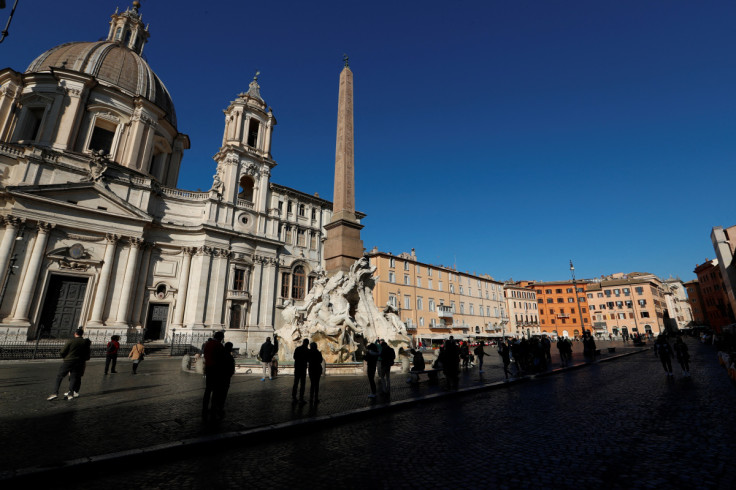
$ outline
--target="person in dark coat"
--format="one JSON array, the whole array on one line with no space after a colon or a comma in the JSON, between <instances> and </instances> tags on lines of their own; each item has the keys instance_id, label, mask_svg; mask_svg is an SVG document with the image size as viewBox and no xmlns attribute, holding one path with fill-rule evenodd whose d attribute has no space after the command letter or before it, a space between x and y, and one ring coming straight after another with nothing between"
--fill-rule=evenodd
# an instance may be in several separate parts
<instances>
[{"instance_id":1,"label":"person in dark coat","mask_svg":"<svg viewBox=\"0 0 736 490\"><path fill-rule=\"evenodd\" d=\"M299 387L299 401L304 403L304 396L309 356L309 339L304 339L301 346L297 347L294 351L293 357L294 361L294 379L292 391L292 398L295 403L297 400L297 391Z\"/></svg>"},{"instance_id":2,"label":"person in dark coat","mask_svg":"<svg viewBox=\"0 0 736 490\"><path fill-rule=\"evenodd\" d=\"M452 335L445 343L443 366L444 374L448 381L449 388L457 388L459 381L459 373L460 353L459 348L454 339Z\"/></svg>"},{"instance_id":3,"label":"person in dark coat","mask_svg":"<svg viewBox=\"0 0 736 490\"><path fill-rule=\"evenodd\" d=\"M384 340L382 340L380 354L381 352L381 366L380 377L382 385L382 391L386 394L390 394L390 372L396 357L395 350Z\"/></svg>"},{"instance_id":4,"label":"person in dark coat","mask_svg":"<svg viewBox=\"0 0 736 490\"><path fill-rule=\"evenodd\" d=\"M374 343L369 343L367 347L365 357L368 379L371 391L371 394L368 395L369 398L375 398L377 389L376 387L375 378L376 371L379 353L378 346Z\"/></svg>"},{"instance_id":5,"label":"person in dark coat","mask_svg":"<svg viewBox=\"0 0 736 490\"><path fill-rule=\"evenodd\" d=\"M116 373L116 366L119 348L120 347L119 343L120 337L117 335L113 335L107 345L106 352L106 358L104 370L104 374L108 374L108 370L112 373Z\"/></svg>"},{"instance_id":6,"label":"person in dark coat","mask_svg":"<svg viewBox=\"0 0 736 490\"><path fill-rule=\"evenodd\" d=\"M583 345L584 357L586 361L591 362L595 360L595 355L596 345L592 335L586 330L583 337Z\"/></svg>"},{"instance_id":7,"label":"person in dark coat","mask_svg":"<svg viewBox=\"0 0 736 490\"><path fill-rule=\"evenodd\" d=\"M81 377L84 373L86 362L90 357L90 352L91 340L83 338L84 332L80 326L74 333L74 337L66 342L60 353L63 360L62 366L58 370L53 393L46 398L50 401L58 398L58 392L62 381L68 374L70 377L69 390L65 395L66 399L71 400L79 396L79 390L81 386Z\"/></svg>"},{"instance_id":8,"label":"person in dark coat","mask_svg":"<svg viewBox=\"0 0 736 490\"><path fill-rule=\"evenodd\" d=\"M310 345L308 361L308 372L310 380L310 396L309 403L312 404L319 403L319 384L322 373L322 369L323 357L321 353L317 348L317 344L313 341Z\"/></svg>"},{"instance_id":9,"label":"person in dark coat","mask_svg":"<svg viewBox=\"0 0 736 490\"><path fill-rule=\"evenodd\" d=\"M484 357L487 356L484 349L485 345L484 341L480 341L473 351L477 359L478 359L479 373L484 373L483 369Z\"/></svg>"},{"instance_id":10,"label":"person in dark coat","mask_svg":"<svg viewBox=\"0 0 736 490\"><path fill-rule=\"evenodd\" d=\"M667 341L666 337L660 334L657 339L654 347L655 349L655 353L659 358L667 375L669 376L673 376L671 359L673 352L671 347Z\"/></svg>"},{"instance_id":11,"label":"person in dark coat","mask_svg":"<svg viewBox=\"0 0 736 490\"><path fill-rule=\"evenodd\" d=\"M210 403L213 394L217 389L223 375L225 366L224 348L222 341L224 338L224 332L219 331L214 334L212 338L205 343L203 349L205 384L205 389L202 404L202 417L205 418L209 415ZM216 403L212 399L212 406L213 412L216 412Z\"/></svg>"},{"instance_id":12,"label":"person in dark coat","mask_svg":"<svg viewBox=\"0 0 736 490\"><path fill-rule=\"evenodd\" d=\"M691 376L690 375L689 370L689 358L690 358L687 345L684 342L681 336L678 336L674 345L674 349L677 360L681 367L683 371L683 375L687 377Z\"/></svg>"},{"instance_id":13,"label":"person in dark coat","mask_svg":"<svg viewBox=\"0 0 736 490\"><path fill-rule=\"evenodd\" d=\"M231 379L235 372L235 360L232 354L233 350L233 345L230 341L224 344L222 364L215 386L212 398L213 413L213 417L222 419L224 416L224 407L231 381Z\"/></svg>"},{"instance_id":14,"label":"person in dark coat","mask_svg":"<svg viewBox=\"0 0 736 490\"><path fill-rule=\"evenodd\" d=\"M509 378L510 372L509 368L510 364L510 350L508 345L505 339L502 339L498 345L498 352L502 359L504 371L505 379L508 380Z\"/></svg>"},{"instance_id":15,"label":"person in dark coat","mask_svg":"<svg viewBox=\"0 0 736 490\"><path fill-rule=\"evenodd\" d=\"M263 370L263 376L260 381L265 381L267 375L269 379L273 379L271 371L271 365L275 351L274 346L271 342L270 337L267 337L265 342L262 345L259 352L259 357L261 361Z\"/></svg>"}]
</instances>

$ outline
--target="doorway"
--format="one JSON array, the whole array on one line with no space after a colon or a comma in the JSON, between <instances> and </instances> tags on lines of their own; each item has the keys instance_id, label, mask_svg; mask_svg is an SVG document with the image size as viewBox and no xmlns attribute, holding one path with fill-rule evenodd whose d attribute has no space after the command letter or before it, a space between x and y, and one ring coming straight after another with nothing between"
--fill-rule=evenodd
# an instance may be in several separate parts
<instances>
[{"instance_id":1,"label":"doorway","mask_svg":"<svg viewBox=\"0 0 736 490\"><path fill-rule=\"evenodd\" d=\"M49 281L46 297L40 318L39 326L42 330L42 336L46 338L72 338L74 330L79 327L88 283L88 278L51 274Z\"/></svg>"},{"instance_id":2,"label":"doorway","mask_svg":"<svg viewBox=\"0 0 736 490\"><path fill-rule=\"evenodd\" d=\"M168 315L169 305L167 304L150 304L145 329L145 340L159 340L165 334Z\"/></svg>"}]
</instances>

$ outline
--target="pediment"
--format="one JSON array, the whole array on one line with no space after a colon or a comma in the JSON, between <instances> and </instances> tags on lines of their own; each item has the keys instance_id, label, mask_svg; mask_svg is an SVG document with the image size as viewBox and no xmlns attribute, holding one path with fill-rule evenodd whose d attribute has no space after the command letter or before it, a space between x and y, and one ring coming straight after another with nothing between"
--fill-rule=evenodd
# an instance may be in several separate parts
<instances>
[{"instance_id":1,"label":"pediment","mask_svg":"<svg viewBox=\"0 0 736 490\"><path fill-rule=\"evenodd\" d=\"M65 213L97 214L112 217L142 221L152 221L152 217L143 211L124 200L100 183L96 182L85 182L81 183L74 183L32 186L20 186L8 187L7 190L18 202L33 201L37 209L40 205L44 207L50 207L58 212L62 212L60 208L65 209Z\"/></svg>"}]
</instances>

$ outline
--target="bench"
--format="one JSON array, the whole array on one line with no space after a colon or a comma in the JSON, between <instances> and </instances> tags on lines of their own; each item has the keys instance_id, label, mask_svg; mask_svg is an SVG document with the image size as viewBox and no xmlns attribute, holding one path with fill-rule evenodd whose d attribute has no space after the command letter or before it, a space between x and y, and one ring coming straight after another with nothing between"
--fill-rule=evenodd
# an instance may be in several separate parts
<instances>
[{"instance_id":1,"label":"bench","mask_svg":"<svg viewBox=\"0 0 736 490\"><path fill-rule=\"evenodd\" d=\"M410 376L409 380L413 383L418 383L420 375L427 375L429 382L438 382L438 375L443 371L440 369L436 369L430 368L432 369L427 369L420 371L409 371L409 376Z\"/></svg>"}]
</instances>

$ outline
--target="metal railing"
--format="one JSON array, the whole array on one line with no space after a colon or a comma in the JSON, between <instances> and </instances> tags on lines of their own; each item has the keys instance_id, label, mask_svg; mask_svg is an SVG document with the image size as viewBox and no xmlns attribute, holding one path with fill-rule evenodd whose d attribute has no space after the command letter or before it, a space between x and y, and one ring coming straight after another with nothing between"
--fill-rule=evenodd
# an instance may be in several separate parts
<instances>
[{"instance_id":1,"label":"metal railing","mask_svg":"<svg viewBox=\"0 0 736 490\"><path fill-rule=\"evenodd\" d=\"M12 330L6 330L0 337L0 360L39 359L60 359L60 352L69 339L57 339L39 338L30 341ZM102 331L98 332L90 332L89 336L85 335L91 342L91 357L106 357L106 348L111 336L108 332ZM124 355L142 338L143 332L135 332L133 333L120 335L120 343L119 356Z\"/></svg>"},{"instance_id":2,"label":"metal railing","mask_svg":"<svg viewBox=\"0 0 736 490\"><path fill-rule=\"evenodd\" d=\"M194 333L190 332L184 332L178 333L174 330L170 337L170 356L182 356L186 354L193 355L201 352L202 345L212 336L212 332L198 332Z\"/></svg>"}]
</instances>

